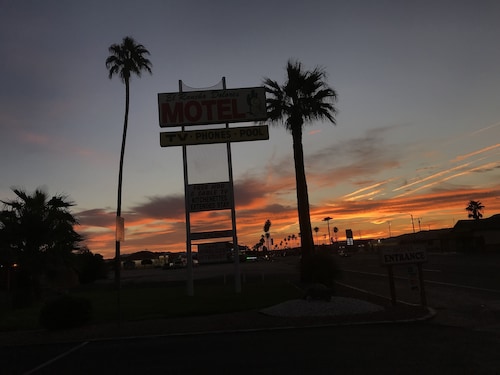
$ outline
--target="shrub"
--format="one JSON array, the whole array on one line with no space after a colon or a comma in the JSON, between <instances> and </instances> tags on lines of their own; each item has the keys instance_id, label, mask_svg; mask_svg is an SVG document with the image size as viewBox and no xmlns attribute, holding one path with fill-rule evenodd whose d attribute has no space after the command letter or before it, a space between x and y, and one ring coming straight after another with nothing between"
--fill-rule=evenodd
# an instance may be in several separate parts
<instances>
[{"instance_id":1,"label":"shrub","mask_svg":"<svg viewBox=\"0 0 500 375\"><path fill-rule=\"evenodd\" d=\"M108 271L106 264L103 258L100 254L94 254L89 251L78 254L75 255L75 267L78 273L80 283L85 284L91 283L99 279L106 279Z\"/></svg>"},{"instance_id":2,"label":"shrub","mask_svg":"<svg viewBox=\"0 0 500 375\"><path fill-rule=\"evenodd\" d=\"M302 281L306 283L322 284L331 289L334 287L334 282L338 275L339 271L333 255L328 253L316 253L314 254L310 254L303 256L300 263L301 271Z\"/></svg>"},{"instance_id":3,"label":"shrub","mask_svg":"<svg viewBox=\"0 0 500 375\"><path fill-rule=\"evenodd\" d=\"M40 311L39 322L41 326L49 330L59 330L73 328L82 326L90 321L92 314L92 307L90 301L85 298L77 297L65 294L45 303Z\"/></svg>"},{"instance_id":4,"label":"shrub","mask_svg":"<svg viewBox=\"0 0 500 375\"><path fill-rule=\"evenodd\" d=\"M334 293L332 288L328 288L327 286L323 284L316 283L314 284L310 285L308 289L306 291L304 297L304 299L309 300L315 300L330 301Z\"/></svg>"}]
</instances>

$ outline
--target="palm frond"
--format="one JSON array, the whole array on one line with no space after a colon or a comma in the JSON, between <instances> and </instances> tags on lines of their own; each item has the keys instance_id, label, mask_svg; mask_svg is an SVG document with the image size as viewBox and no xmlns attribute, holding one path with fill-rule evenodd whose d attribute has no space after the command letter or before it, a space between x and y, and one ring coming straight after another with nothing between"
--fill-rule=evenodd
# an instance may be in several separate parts
<instances>
[{"instance_id":1,"label":"palm frond","mask_svg":"<svg viewBox=\"0 0 500 375\"><path fill-rule=\"evenodd\" d=\"M130 37L125 37L121 44L113 44L108 48L110 55L106 60L106 67L108 70L108 75L110 79L117 74L124 83L128 82L133 74L140 77L143 71L146 71L152 75L152 63L146 56L150 56L150 52L141 44L136 43L134 39Z\"/></svg>"},{"instance_id":2,"label":"palm frond","mask_svg":"<svg viewBox=\"0 0 500 375\"><path fill-rule=\"evenodd\" d=\"M263 81L266 88L266 93L270 95L266 100L266 105L268 112L269 121L283 123L290 130L297 126L301 127L314 121L319 120L327 120L333 124L337 124L335 118L337 111L335 104L337 101L337 93L326 84L326 73L323 68L317 67L310 71L304 70L302 65L299 61L289 60L286 66L287 79L283 85L279 85L276 81L266 78Z\"/></svg>"}]
</instances>

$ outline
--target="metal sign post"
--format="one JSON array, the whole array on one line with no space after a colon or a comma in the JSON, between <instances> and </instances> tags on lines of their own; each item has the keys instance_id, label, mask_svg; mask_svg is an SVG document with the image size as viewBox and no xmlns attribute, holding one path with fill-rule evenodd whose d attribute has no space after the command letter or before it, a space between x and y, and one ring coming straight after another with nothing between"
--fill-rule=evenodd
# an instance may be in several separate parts
<instances>
[{"instance_id":1,"label":"metal sign post","mask_svg":"<svg viewBox=\"0 0 500 375\"><path fill-rule=\"evenodd\" d=\"M231 211L231 217L233 232L233 248L235 272L235 289L236 293L241 293L241 279L240 272L239 245L237 239L236 223L236 219L234 193L234 189L232 188L230 190L232 204ZM227 141L227 151L228 169L229 179L231 187L234 186L233 181L232 164L231 147L231 143ZM224 76L223 79L223 88L226 89L226 81ZM229 123L226 123L226 129L229 129Z\"/></svg>"}]
</instances>

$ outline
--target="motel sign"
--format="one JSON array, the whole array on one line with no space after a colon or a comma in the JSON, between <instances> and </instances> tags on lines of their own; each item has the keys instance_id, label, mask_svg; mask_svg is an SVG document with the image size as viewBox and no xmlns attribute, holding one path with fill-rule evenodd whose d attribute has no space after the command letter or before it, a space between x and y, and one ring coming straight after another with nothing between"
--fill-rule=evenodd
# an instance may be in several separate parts
<instances>
[{"instance_id":1,"label":"motel sign","mask_svg":"<svg viewBox=\"0 0 500 375\"><path fill-rule=\"evenodd\" d=\"M251 122L262 121L267 119L265 96L265 87L198 91L188 92L158 93L159 119L160 127L171 127L193 125L215 124L241 122Z\"/></svg>"},{"instance_id":2,"label":"motel sign","mask_svg":"<svg viewBox=\"0 0 500 375\"><path fill-rule=\"evenodd\" d=\"M187 271L187 277L188 295L193 295L192 253L191 251L192 241L217 238L232 237L235 250L235 288L237 292L241 292L241 286L237 240L231 156L231 143L236 142L265 140L269 139L268 125L262 125L230 128L228 123L263 121L267 119L267 113L265 91L265 87L257 87L233 89L227 89L224 76L222 82L223 89L217 90L192 91L184 92L182 88L182 81L179 81L179 92L158 94L158 110L160 127L181 127L180 131L160 132L160 147L177 146L182 146L183 155L186 221L186 251L188 260ZM187 156L187 145L211 144L212 143L226 143L226 150L229 181L221 181L190 184L189 180ZM231 210L231 228L198 232L191 232L191 214L206 211ZM185 126L220 124L225 123L226 128L186 130ZM212 255L217 256L216 252L221 249L215 247L209 247L206 256ZM223 220L219 227L224 228L225 224Z\"/></svg>"}]
</instances>

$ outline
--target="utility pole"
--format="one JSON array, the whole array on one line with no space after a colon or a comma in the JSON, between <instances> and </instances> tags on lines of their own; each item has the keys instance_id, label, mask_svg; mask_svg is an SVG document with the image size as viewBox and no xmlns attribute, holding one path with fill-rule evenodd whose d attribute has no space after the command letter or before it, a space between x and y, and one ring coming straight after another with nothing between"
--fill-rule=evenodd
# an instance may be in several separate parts
<instances>
[{"instance_id":1,"label":"utility pole","mask_svg":"<svg viewBox=\"0 0 500 375\"><path fill-rule=\"evenodd\" d=\"M328 226L328 234L329 244L333 243L332 242L332 241L331 237L330 232L329 222L332 218L328 216L326 217L321 221L326 221Z\"/></svg>"}]
</instances>

